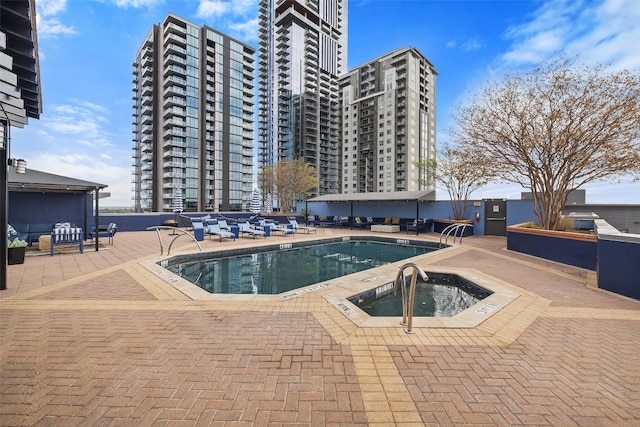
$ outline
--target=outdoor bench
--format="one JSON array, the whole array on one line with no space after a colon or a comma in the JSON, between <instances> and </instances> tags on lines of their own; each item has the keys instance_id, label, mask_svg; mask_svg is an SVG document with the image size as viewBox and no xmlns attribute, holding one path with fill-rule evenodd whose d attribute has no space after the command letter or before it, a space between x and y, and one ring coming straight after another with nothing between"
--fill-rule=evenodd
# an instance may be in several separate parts
<instances>
[{"instance_id":1,"label":"outdoor bench","mask_svg":"<svg viewBox=\"0 0 640 427\"><path fill-rule=\"evenodd\" d=\"M50 255L53 256L54 252L54 247L61 246L78 245L80 253L83 254L83 248L84 234L82 228L72 227L63 227L59 228L55 228L51 233L50 251Z\"/></svg>"}]
</instances>

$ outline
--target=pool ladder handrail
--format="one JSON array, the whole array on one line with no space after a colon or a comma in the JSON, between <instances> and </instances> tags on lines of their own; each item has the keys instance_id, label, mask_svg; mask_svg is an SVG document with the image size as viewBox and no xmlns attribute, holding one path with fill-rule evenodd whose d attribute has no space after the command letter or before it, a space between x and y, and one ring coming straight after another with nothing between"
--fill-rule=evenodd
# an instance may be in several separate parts
<instances>
[{"instance_id":1,"label":"pool ladder handrail","mask_svg":"<svg viewBox=\"0 0 640 427\"><path fill-rule=\"evenodd\" d=\"M407 263L401 266L394 283L394 295L396 295L398 286L401 286L401 293L403 317L401 324L407 326L405 331L408 335L414 333L412 329L412 323L415 294L415 290L418 276L419 274L424 281L428 281L428 276L423 269L414 263ZM405 269L410 267L414 269L411 279L409 290L407 295L406 284Z\"/></svg>"},{"instance_id":2,"label":"pool ladder handrail","mask_svg":"<svg viewBox=\"0 0 640 427\"><path fill-rule=\"evenodd\" d=\"M158 236L160 246L161 254L162 256L164 251L164 247L161 235L159 230L171 230L175 235L170 244L167 251L167 255L170 255L170 251L173 244L177 238L183 235L186 235L192 238L197 245L200 251L203 251L201 246L193 234L183 229L171 226L152 226L145 229L148 231L155 230Z\"/></svg>"},{"instance_id":3,"label":"pool ladder handrail","mask_svg":"<svg viewBox=\"0 0 640 427\"><path fill-rule=\"evenodd\" d=\"M455 244L456 237L459 237L459 243L461 245L464 232L467 227L472 227L472 224L460 223L456 223L448 226L441 232L440 238L439 247L442 247L442 241L444 236L445 240L445 245L447 245L449 236L453 234L453 244ZM459 230L459 235L457 234Z\"/></svg>"}]
</instances>

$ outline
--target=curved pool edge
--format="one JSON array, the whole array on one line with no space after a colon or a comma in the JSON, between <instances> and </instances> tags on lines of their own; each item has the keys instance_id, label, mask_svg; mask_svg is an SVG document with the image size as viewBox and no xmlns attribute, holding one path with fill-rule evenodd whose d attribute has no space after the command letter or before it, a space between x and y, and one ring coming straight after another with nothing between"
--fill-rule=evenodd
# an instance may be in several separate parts
<instances>
[{"instance_id":1,"label":"curved pool edge","mask_svg":"<svg viewBox=\"0 0 640 427\"><path fill-rule=\"evenodd\" d=\"M160 256L140 262L141 266L148 270L188 298L195 301L203 301L267 303L285 303L311 293L319 295L356 326L364 328L388 328L401 329L405 327L400 324L401 317L374 317L367 314L348 300L351 296L377 287L393 281L400 266L407 262L415 262L426 270L446 274L456 274L494 293L485 299L456 315L451 317L413 317L413 328L474 328L505 308L509 304L520 296L516 287L491 276L466 268L439 267L432 264L435 260L448 257L466 250L462 245L451 245L438 251L409 258L382 266L300 288L296 290L274 295L234 294L217 294L211 293L171 272L160 265L162 261L169 260L175 256ZM189 252L177 254L181 256L188 256Z\"/></svg>"},{"instance_id":2,"label":"curved pool edge","mask_svg":"<svg viewBox=\"0 0 640 427\"><path fill-rule=\"evenodd\" d=\"M513 288L513 286L499 279L473 269L448 267L442 267L421 263L417 260L418 265L432 273L449 274L457 275L492 292L489 296L457 314L450 317L431 317L413 316L413 328L475 328L499 312L522 295ZM353 291L357 288L351 285L343 288L335 286L324 294L324 298L354 324L363 328L405 328L401 323L401 316L395 317L371 316L351 302L349 298L359 293ZM359 286L359 292L370 290L393 282L395 275L386 275L380 280L368 286Z\"/></svg>"}]
</instances>

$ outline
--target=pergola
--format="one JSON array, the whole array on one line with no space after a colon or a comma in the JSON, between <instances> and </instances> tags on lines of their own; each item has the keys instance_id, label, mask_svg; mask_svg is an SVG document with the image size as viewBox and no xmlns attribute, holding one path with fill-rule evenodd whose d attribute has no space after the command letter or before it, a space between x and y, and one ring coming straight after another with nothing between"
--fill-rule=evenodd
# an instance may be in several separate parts
<instances>
[{"instance_id":1,"label":"pergola","mask_svg":"<svg viewBox=\"0 0 640 427\"><path fill-rule=\"evenodd\" d=\"M375 192L357 193L335 194L330 194L314 197L305 201L305 210L307 210L307 204L315 202L334 203L346 203L350 204L350 209L351 227L353 227L353 207L355 202L416 202L416 220L419 220L419 203L422 201L435 201L436 197L435 191L400 191L398 192Z\"/></svg>"}]
</instances>

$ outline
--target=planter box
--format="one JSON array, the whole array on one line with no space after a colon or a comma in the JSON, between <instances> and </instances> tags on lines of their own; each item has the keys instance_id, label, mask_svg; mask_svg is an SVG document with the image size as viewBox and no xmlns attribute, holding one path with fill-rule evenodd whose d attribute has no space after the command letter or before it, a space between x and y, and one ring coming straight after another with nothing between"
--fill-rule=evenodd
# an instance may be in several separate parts
<instances>
[{"instance_id":1,"label":"planter box","mask_svg":"<svg viewBox=\"0 0 640 427\"><path fill-rule=\"evenodd\" d=\"M590 234L527 228L515 225L507 227L507 249L574 266L591 270L597 270L597 236Z\"/></svg>"},{"instance_id":2,"label":"planter box","mask_svg":"<svg viewBox=\"0 0 640 427\"><path fill-rule=\"evenodd\" d=\"M23 264L25 257L26 247L17 247L13 248L8 248L8 256L7 261L8 265Z\"/></svg>"}]
</instances>

